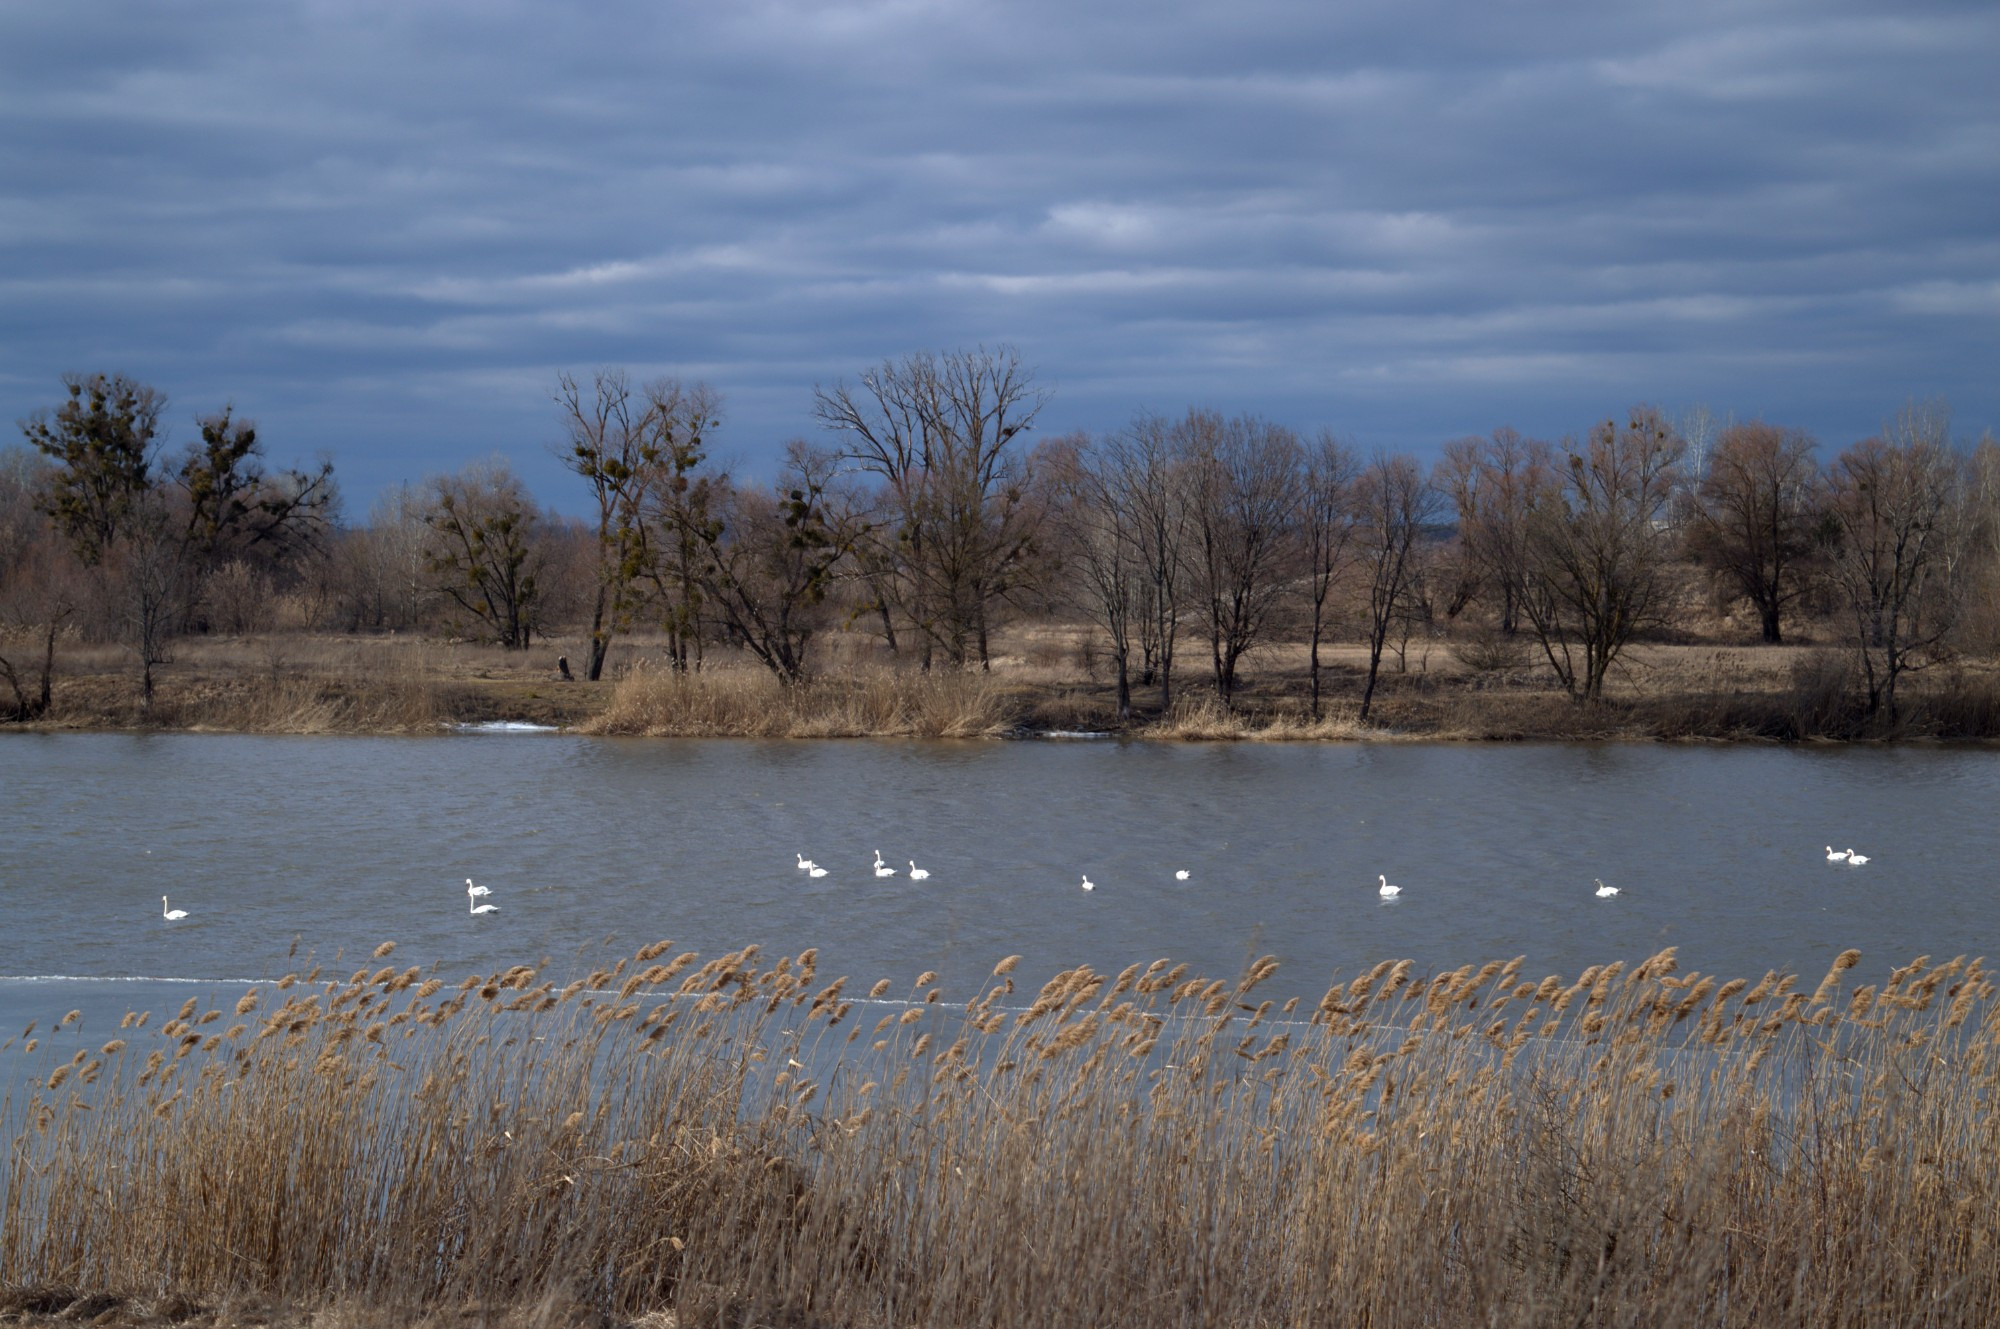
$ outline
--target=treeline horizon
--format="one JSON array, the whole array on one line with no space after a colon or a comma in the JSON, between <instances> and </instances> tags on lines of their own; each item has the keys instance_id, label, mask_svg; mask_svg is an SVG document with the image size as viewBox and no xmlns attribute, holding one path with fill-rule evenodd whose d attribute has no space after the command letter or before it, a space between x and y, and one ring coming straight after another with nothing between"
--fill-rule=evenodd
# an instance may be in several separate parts
<instances>
[{"instance_id":1,"label":"treeline horizon","mask_svg":"<svg viewBox=\"0 0 2000 1329\"><path fill-rule=\"evenodd\" d=\"M711 454L723 401L708 385L664 378L636 385L622 368L554 377L559 456L586 498L581 519L548 508L499 456L382 492L362 525L344 522L333 464L273 470L254 424L225 408L196 418L200 437L171 455L162 443L163 394L123 375L68 375L64 400L20 423L24 443L0 452L0 672L18 720L44 714L63 641L117 642L133 655L146 705L175 639L272 631L456 633L519 649L555 632L584 636L583 678L599 679L614 640L657 632L671 670L698 671L716 648L745 652L789 685L808 678L829 631L865 633L887 658L927 671L990 668L994 632L1019 621L1059 617L1088 623L1112 672L1121 722L1142 695L1165 713L1190 675L1201 674L1228 711L1254 648L1285 639L1308 647L1304 702L1316 722L1324 703L1322 644L1365 643L1358 720L1367 723L1386 656L1400 664L1411 637L1448 637L1504 660L1532 659L1578 704L1596 703L1630 645L1738 620L1769 644L1807 620L1851 656L1858 714L1894 725L1902 681L1937 662L1993 655L2000 644L2000 444L1954 442L1943 403L1908 403L1880 432L1823 461L1810 434L1761 421L1720 423L1699 410L1677 420L1645 404L1562 440L1531 439L1507 428L1445 444L1438 461L1360 449L1327 429L1309 437L1257 415L1141 414L1121 430L1027 439L1049 396L1011 348L912 354L813 393L822 442L792 441L773 482L741 482Z\"/></svg>"}]
</instances>

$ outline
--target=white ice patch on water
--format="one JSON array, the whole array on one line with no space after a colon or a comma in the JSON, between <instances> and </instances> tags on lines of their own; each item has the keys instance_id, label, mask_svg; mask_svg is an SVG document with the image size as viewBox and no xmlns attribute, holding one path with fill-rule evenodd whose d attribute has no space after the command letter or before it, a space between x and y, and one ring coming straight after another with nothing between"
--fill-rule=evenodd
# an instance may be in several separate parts
<instances>
[{"instance_id":1,"label":"white ice patch on water","mask_svg":"<svg viewBox=\"0 0 2000 1329\"><path fill-rule=\"evenodd\" d=\"M463 723L453 726L458 732L473 733L561 733L561 727L521 721L488 721Z\"/></svg>"}]
</instances>

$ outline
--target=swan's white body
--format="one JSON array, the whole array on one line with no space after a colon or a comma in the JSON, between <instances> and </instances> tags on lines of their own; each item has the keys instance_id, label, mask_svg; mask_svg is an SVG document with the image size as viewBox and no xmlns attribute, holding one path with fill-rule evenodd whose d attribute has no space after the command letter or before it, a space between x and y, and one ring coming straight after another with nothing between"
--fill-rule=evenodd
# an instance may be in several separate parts
<instances>
[{"instance_id":1,"label":"swan's white body","mask_svg":"<svg viewBox=\"0 0 2000 1329\"><path fill-rule=\"evenodd\" d=\"M878 859L874 867L874 874L877 878L895 876L898 871Z\"/></svg>"},{"instance_id":2,"label":"swan's white body","mask_svg":"<svg viewBox=\"0 0 2000 1329\"><path fill-rule=\"evenodd\" d=\"M1189 879L1191 873L1186 869L1180 869L1174 873L1176 881L1184 881Z\"/></svg>"},{"instance_id":3,"label":"swan's white body","mask_svg":"<svg viewBox=\"0 0 2000 1329\"><path fill-rule=\"evenodd\" d=\"M1846 853L1846 861L1851 865L1857 866L1865 864L1870 858L1849 848Z\"/></svg>"},{"instance_id":4,"label":"swan's white body","mask_svg":"<svg viewBox=\"0 0 2000 1329\"><path fill-rule=\"evenodd\" d=\"M499 911L499 906L491 903L485 904L473 905L469 904L469 912L473 915L482 915Z\"/></svg>"},{"instance_id":5,"label":"swan's white body","mask_svg":"<svg viewBox=\"0 0 2000 1329\"><path fill-rule=\"evenodd\" d=\"M187 917L187 911L169 908L167 896L162 895L163 917L168 920L177 920Z\"/></svg>"},{"instance_id":6,"label":"swan's white body","mask_svg":"<svg viewBox=\"0 0 2000 1329\"><path fill-rule=\"evenodd\" d=\"M1826 847L1826 858L1829 863L1840 863L1848 861L1850 851L1844 850L1835 851L1830 845Z\"/></svg>"},{"instance_id":7,"label":"swan's white body","mask_svg":"<svg viewBox=\"0 0 2000 1329\"><path fill-rule=\"evenodd\" d=\"M808 867L808 876L815 878L824 877L828 870L815 864Z\"/></svg>"},{"instance_id":8,"label":"swan's white body","mask_svg":"<svg viewBox=\"0 0 2000 1329\"><path fill-rule=\"evenodd\" d=\"M930 875L929 871L916 866L913 860L909 860L909 876L915 880L921 880L928 879Z\"/></svg>"},{"instance_id":9,"label":"swan's white body","mask_svg":"<svg viewBox=\"0 0 2000 1329\"><path fill-rule=\"evenodd\" d=\"M802 854L797 854L797 865L799 870L810 871L816 866L812 860L808 859Z\"/></svg>"},{"instance_id":10,"label":"swan's white body","mask_svg":"<svg viewBox=\"0 0 2000 1329\"><path fill-rule=\"evenodd\" d=\"M1401 887L1387 882L1385 875L1378 874L1379 887L1378 894L1385 899L1392 899L1400 894Z\"/></svg>"},{"instance_id":11,"label":"swan's white body","mask_svg":"<svg viewBox=\"0 0 2000 1329\"><path fill-rule=\"evenodd\" d=\"M466 888L468 896L486 896L491 894L490 888L476 885L469 877L466 881Z\"/></svg>"},{"instance_id":12,"label":"swan's white body","mask_svg":"<svg viewBox=\"0 0 2000 1329\"><path fill-rule=\"evenodd\" d=\"M1600 898L1615 896L1619 893L1620 888L1606 885L1599 879L1595 879L1597 888L1595 894Z\"/></svg>"},{"instance_id":13,"label":"swan's white body","mask_svg":"<svg viewBox=\"0 0 2000 1329\"><path fill-rule=\"evenodd\" d=\"M1084 873L1080 884L1082 890L1087 892L1093 891L1095 887L1093 882Z\"/></svg>"}]
</instances>

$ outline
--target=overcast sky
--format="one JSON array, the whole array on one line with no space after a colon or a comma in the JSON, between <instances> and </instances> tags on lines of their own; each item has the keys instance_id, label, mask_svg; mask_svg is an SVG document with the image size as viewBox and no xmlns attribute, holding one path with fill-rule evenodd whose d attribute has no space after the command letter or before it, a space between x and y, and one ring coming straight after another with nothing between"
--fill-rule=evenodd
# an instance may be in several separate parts
<instances>
[{"instance_id":1,"label":"overcast sky","mask_svg":"<svg viewBox=\"0 0 2000 1329\"><path fill-rule=\"evenodd\" d=\"M754 472L811 425L811 390L912 351L1010 343L1053 394L1038 429L1110 431L1140 411L1209 406L1430 456L1444 440L1505 425L1556 438L1641 401L1806 427L1829 454L1874 431L1908 398L1946 398L1962 436L2000 425L2000 4L1705 1L1631 4L1413 0L763 2L244 0L208 3L0 0L0 418L56 403L63 372L122 371L168 392L177 443L224 401L257 419L274 462L331 455L358 519L381 488L503 452L547 502L581 507L553 457L555 374L607 365L710 382L727 401L721 448Z\"/></svg>"}]
</instances>

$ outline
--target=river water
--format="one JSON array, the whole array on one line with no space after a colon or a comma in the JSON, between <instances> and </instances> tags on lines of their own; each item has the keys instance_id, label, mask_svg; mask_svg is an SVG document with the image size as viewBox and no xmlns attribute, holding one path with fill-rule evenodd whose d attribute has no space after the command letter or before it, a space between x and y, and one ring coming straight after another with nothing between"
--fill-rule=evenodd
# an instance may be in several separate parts
<instances>
[{"instance_id":1,"label":"river water","mask_svg":"<svg viewBox=\"0 0 2000 1329\"><path fill-rule=\"evenodd\" d=\"M1986 750L1593 745L1189 744L1090 742L795 742L623 740L512 733L407 739L180 735L7 735L0 743L0 1039L77 1006L100 1032L122 1007L178 1007L183 991L282 975L311 954L345 977L382 941L398 942L395 960L450 976L548 960L554 977L575 976L657 938L709 955L757 941L768 955L819 947L822 973L907 983L924 968L967 991L1004 955L1020 952L1029 982L1079 962L1105 971L1165 955L1226 978L1266 951L1283 963L1267 993L1316 998L1331 977L1407 956L1425 973L1525 953L1531 977L1678 946L1682 968L1744 976L1790 967L1813 981L1845 946L1864 950L1863 981L1917 955L2000 950L2000 753ZM489 887L496 913L471 916L465 878ZM1871 856L1860 869L1827 864L1827 843ZM1377 897L1378 872L1404 888L1392 905ZM829 869L817 880L795 867L801 852ZM1621 888L1615 899L1595 898L1594 877ZM873 875L877 848L899 875ZM163 919L162 894L188 917ZM932 876L909 880L911 857Z\"/></svg>"}]
</instances>

